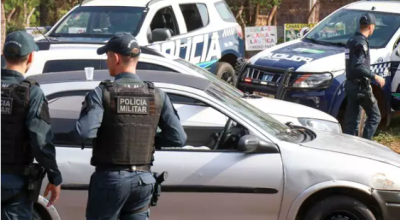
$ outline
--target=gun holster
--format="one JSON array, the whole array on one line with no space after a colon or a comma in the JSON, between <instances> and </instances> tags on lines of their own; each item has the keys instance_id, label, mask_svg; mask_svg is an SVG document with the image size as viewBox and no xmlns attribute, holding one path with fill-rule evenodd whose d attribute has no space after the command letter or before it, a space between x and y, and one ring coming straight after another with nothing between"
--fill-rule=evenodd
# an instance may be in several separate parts
<instances>
[{"instance_id":1,"label":"gun holster","mask_svg":"<svg viewBox=\"0 0 400 220\"><path fill-rule=\"evenodd\" d=\"M10 171L15 174L22 175L25 181L25 186L24 190L22 190L14 196L4 201L2 201L2 206L6 206L19 200L25 197L34 202L37 202L39 197L42 182L46 173L44 168L41 165L37 164L32 164L23 168L21 173L21 169L15 169L15 171Z\"/></svg>"},{"instance_id":2,"label":"gun holster","mask_svg":"<svg viewBox=\"0 0 400 220\"><path fill-rule=\"evenodd\" d=\"M370 83L371 83L370 79L363 77L365 78L359 79L357 79L353 81L357 86L358 87L357 98L360 103L364 105L371 106L377 103L377 102L373 95L372 90Z\"/></svg>"},{"instance_id":3,"label":"gun holster","mask_svg":"<svg viewBox=\"0 0 400 220\"><path fill-rule=\"evenodd\" d=\"M156 182L154 186L154 189L150 205L153 206L157 206L157 203L159 198L161 194L161 183L164 182L167 178L168 173L166 172L161 173L163 174L157 175L159 174L154 172L153 175L156 180Z\"/></svg>"},{"instance_id":4,"label":"gun holster","mask_svg":"<svg viewBox=\"0 0 400 220\"><path fill-rule=\"evenodd\" d=\"M32 164L31 166L27 167L26 172L27 186L28 194L28 198L33 201L36 202L38 201L42 183L44 178L46 174L45 170L41 165L37 164Z\"/></svg>"}]
</instances>

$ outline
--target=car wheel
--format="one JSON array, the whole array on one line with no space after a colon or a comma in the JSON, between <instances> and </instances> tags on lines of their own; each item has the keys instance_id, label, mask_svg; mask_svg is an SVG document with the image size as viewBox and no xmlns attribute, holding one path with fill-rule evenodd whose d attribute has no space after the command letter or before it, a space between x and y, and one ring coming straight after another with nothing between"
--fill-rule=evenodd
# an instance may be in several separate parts
<instances>
[{"instance_id":1,"label":"car wheel","mask_svg":"<svg viewBox=\"0 0 400 220\"><path fill-rule=\"evenodd\" d=\"M35 203L34 206L32 214L32 220L52 220L51 216L50 215L44 207L39 204Z\"/></svg>"},{"instance_id":2,"label":"car wheel","mask_svg":"<svg viewBox=\"0 0 400 220\"><path fill-rule=\"evenodd\" d=\"M355 199L349 197L343 196L332 196L318 202L308 211L304 219L305 220L377 220L373 214L369 208L359 201Z\"/></svg>"},{"instance_id":3,"label":"car wheel","mask_svg":"<svg viewBox=\"0 0 400 220\"><path fill-rule=\"evenodd\" d=\"M223 62L219 62L217 68L217 73L216 75L223 80L232 85L236 85L236 81L237 77L234 69L229 63Z\"/></svg>"}]
</instances>

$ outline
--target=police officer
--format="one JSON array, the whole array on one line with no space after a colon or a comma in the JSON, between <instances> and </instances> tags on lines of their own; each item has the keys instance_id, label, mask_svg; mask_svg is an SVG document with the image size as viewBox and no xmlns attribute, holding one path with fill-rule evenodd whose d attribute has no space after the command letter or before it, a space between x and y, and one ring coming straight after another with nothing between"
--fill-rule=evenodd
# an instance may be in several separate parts
<instances>
[{"instance_id":1,"label":"police officer","mask_svg":"<svg viewBox=\"0 0 400 220\"><path fill-rule=\"evenodd\" d=\"M27 170L32 166L34 159L43 167L47 173L49 182L45 191L45 196L51 191L51 198L47 206L52 205L58 198L62 181L62 177L57 165L55 148L52 142L53 136L50 123L48 104L43 92L36 81L24 80L24 75L31 65L34 57L33 52L39 50L32 37L24 31L18 31L7 35L4 46L3 53L6 64L5 69L1 69L1 127L1 177L2 219L31 219L33 204L33 200L28 198L28 192L29 178L25 176Z\"/></svg>"},{"instance_id":2,"label":"police officer","mask_svg":"<svg viewBox=\"0 0 400 220\"><path fill-rule=\"evenodd\" d=\"M129 34L116 34L102 47L97 50L98 54L107 54L107 63L110 75L116 78L113 82L105 80L86 96L76 127L77 132L83 140L93 139L93 151L91 161L91 165L95 166L95 171L91 177L86 214L86 219L149 219L149 206L155 181L150 169L153 159L154 146L175 147L180 147L184 145L187 138L179 119L167 95L156 87L150 82L141 81L135 73L140 53L140 48L135 38ZM156 135L157 126L162 130Z\"/></svg>"},{"instance_id":3,"label":"police officer","mask_svg":"<svg viewBox=\"0 0 400 220\"><path fill-rule=\"evenodd\" d=\"M368 37L372 35L375 27L376 18L373 14L368 13L361 16L360 21L360 31L355 33L353 37L348 40L346 47L345 62L346 60L346 76L345 89L347 96L347 106L345 118L345 126L344 133L352 135L357 135L358 126L360 119L360 106L364 109L368 118L365 125L363 133L363 138L370 139L373 137L381 119L380 111L376 99L373 94L369 81L374 79L382 88L385 84L385 79L379 76L370 71L370 54Z\"/></svg>"}]
</instances>

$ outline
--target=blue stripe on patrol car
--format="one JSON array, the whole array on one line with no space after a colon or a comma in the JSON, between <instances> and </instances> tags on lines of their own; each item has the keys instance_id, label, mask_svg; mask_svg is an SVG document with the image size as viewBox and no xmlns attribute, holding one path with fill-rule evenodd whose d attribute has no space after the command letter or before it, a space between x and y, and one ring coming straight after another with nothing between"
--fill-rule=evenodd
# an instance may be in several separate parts
<instances>
[{"instance_id":1,"label":"blue stripe on patrol car","mask_svg":"<svg viewBox=\"0 0 400 220\"><path fill-rule=\"evenodd\" d=\"M335 55L344 52L345 48L341 47L326 45L318 44L304 40L301 42L286 46L273 51L271 53L261 57L255 62L255 65L271 67L285 69L293 67L295 70L307 63L329 56Z\"/></svg>"},{"instance_id":2,"label":"blue stripe on patrol car","mask_svg":"<svg viewBox=\"0 0 400 220\"><path fill-rule=\"evenodd\" d=\"M208 62L198 63L197 65L202 68L206 68L213 64L217 62L219 60L213 60Z\"/></svg>"}]
</instances>

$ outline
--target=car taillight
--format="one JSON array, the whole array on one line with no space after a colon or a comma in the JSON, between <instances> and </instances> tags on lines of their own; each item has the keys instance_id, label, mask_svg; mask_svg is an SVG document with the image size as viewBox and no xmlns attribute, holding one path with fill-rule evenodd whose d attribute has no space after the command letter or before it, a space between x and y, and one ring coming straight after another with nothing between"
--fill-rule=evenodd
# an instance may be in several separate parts
<instances>
[{"instance_id":1,"label":"car taillight","mask_svg":"<svg viewBox=\"0 0 400 220\"><path fill-rule=\"evenodd\" d=\"M244 81L247 82L251 82L253 81L249 78L245 78Z\"/></svg>"},{"instance_id":2,"label":"car taillight","mask_svg":"<svg viewBox=\"0 0 400 220\"><path fill-rule=\"evenodd\" d=\"M237 26L235 27L236 29L237 33L239 37L239 38L243 39L243 34L241 26Z\"/></svg>"}]
</instances>

